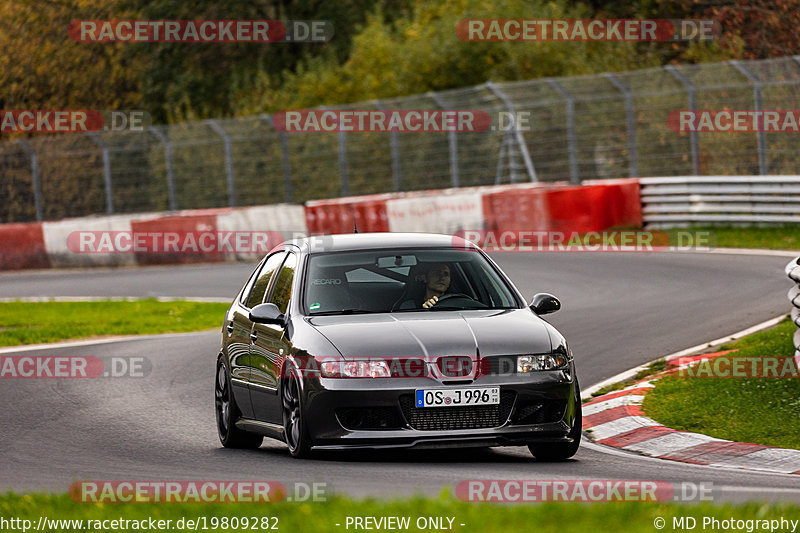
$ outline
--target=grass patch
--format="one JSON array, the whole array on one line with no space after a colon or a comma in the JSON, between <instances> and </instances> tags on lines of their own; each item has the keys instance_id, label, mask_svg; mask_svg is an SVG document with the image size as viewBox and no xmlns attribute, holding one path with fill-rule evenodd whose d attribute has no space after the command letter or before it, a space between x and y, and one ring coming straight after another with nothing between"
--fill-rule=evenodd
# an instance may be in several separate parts
<instances>
[{"instance_id":1,"label":"grass patch","mask_svg":"<svg viewBox=\"0 0 800 533\"><path fill-rule=\"evenodd\" d=\"M721 248L751 248L800 250L800 224L765 227L702 226L693 226L682 229L670 229L664 230L670 237L670 242L675 242L675 237L678 232L696 232L705 231L710 232L710 246Z\"/></svg>"},{"instance_id":2,"label":"grass patch","mask_svg":"<svg viewBox=\"0 0 800 533\"><path fill-rule=\"evenodd\" d=\"M452 529L458 531L529 531L533 523L538 533L562 533L572 531L595 531L600 523L603 531L653 532L655 519L660 517L666 520L667 530L673 531L673 517L695 516L700 527L704 516L718 519L765 520L784 518L788 520L800 518L800 506L788 504L762 504L716 505L705 503L688 506L672 503L666 504L633 502L584 504L572 503L553 503L510 505L482 504L462 502L446 495L431 499L419 498L392 501L360 500L334 498L327 502L311 503L241 504L76 504L65 495L26 495L0 494L0 516L32 520L34 529L41 515L51 519L74 520L139 519L172 520L172 531L177 531L174 525L181 518L195 520L199 517L277 517L277 531L345 532L346 517L410 517L409 531L419 531L415 521L420 517L453 517ZM229 527L212 531L231 531ZM48 531L66 531L50 527Z\"/></svg>"},{"instance_id":3,"label":"grass patch","mask_svg":"<svg viewBox=\"0 0 800 533\"><path fill-rule=\"evenodd\" d=\"M670 376L659 380L656 388L645 396L643 408L647 416L671 428L705 434L716 438L788 448L800 449L800 379L768 379L700 378ZM788 318L774 328L720 346L718 350L739 349L733 356L744 357L776 356L783 357L794 355L792 336L797 328Z\"/></svg>"},{"instance_id":4,"label":"grass patch","mask_svg":"<svg viewBox=\"0 0 800 533\"><path fill-rule=\"evenodd\" d=\"M228 303L204 303L185 301L158 302L155 298L136 301L58 302L13 302L0 304L0 346L12 346L52 342L63 340L106 335L149 334L196 331L221 326Z\"/></svg>"}]
</instances>

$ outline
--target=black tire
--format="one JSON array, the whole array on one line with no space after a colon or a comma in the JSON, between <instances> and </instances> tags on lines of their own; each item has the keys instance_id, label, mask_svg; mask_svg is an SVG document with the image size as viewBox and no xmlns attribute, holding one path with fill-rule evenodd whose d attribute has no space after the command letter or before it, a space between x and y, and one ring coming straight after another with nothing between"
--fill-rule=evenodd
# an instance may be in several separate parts
<instances>
[{"instance_id":1,"label":"black tire","mask_svg":"<svg viewBox=\"0 0 800 533\"><path fill-rule=\"evenodd\" d=\"M565 444L553 444L549 443L539 444L532 444L528 446L530 451L537 461L546 462L555 462L564 461L570 458L576 454L579 448L582 434L582 406L579 385L576 378L575 387L575 397L576 415L571 429L568 435L572 442Z\"/></svg>"},{"instance_id":2,"label":"black tire","mask_svg":"<svg viewBox=\"0 0 800 533\"><path fill-rule=\"evenodd\" d=\"M217 370L215 378L215 407L218 435L222 445L226 448L249 449L255 449L260 447L263 441L263 436L251 434L238 429L233 423L242 415L233 396L228 371L221 356L217 363Z\"/></svg>"},{"instance_id":3,"label":"black tire","mask_svg":"<svg viewBox=\"0 0 800 533\"><path fill-rule=\"evenodd\" d=\"M311 445L304 419L301 396L299 377L295 368L291 368L287 374L287 378L283 380L281 398L284 429L284 438L291 455L296 458L305 458L310 456Z\"/></svg>"}]
</instances>

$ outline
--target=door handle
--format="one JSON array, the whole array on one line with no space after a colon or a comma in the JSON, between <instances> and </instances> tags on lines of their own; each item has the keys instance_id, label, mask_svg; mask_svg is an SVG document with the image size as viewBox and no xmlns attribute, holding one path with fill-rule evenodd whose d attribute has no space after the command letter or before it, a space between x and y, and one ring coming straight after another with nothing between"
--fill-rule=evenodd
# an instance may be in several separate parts
<instances>
[{"instance_id":1,"label":"door handle","mask_svg":"<svg viewBox=\"0 0 800 533\"><path fill-rule=\"evenodd\" d=\"M250 336L250 338L252 342L256 342L257 340L257 333L251 333Z\"/></svg>"},{"instance_id":2,"label":"door handle","mask_svg":"<svg viewBox=\"0 0 800 533\"><path fill-rule=\"evenodd\" d=\"M233 323L232 321L227 324L226 329L229 334L233 334L232 333L234 329Z\"/></svg>"}]
</instances>

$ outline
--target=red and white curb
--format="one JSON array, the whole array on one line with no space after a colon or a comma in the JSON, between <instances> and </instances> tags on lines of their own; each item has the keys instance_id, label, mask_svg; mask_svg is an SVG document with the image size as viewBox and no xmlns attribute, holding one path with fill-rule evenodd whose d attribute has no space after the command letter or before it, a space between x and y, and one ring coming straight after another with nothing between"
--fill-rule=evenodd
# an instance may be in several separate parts
<instances>
[{"instance_id":1,"label":"red and white curb","mask_svg":"<svg viewBox=\"0 0 800 533\"><path fill-rule=\"evenodd\" d=\"M583 404L583 429L591 440L598 444L635 452L648 456L691 464L789 474L800 474L800 450L785 449L755 444L741 443L668 428L644 415L641 405L646 394L655 387L656 378L637 383L624 389L597 397ZM682 364L688 359L695 361L716 357L728 352L721 352L682 359Z\"/></svg>"}]
</instances>

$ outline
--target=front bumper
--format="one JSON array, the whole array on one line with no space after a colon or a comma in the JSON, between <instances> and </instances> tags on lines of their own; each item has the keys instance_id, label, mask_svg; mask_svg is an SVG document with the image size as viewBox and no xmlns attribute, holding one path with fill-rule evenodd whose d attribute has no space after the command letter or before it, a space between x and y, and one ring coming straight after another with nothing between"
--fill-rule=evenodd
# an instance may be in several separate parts
<instances>
[{"instance_id":1,"label":"front bumper","mask_svg":"<svg viewBox=\"0 0 800 533\"><path fill-rule=\"evenodd\" d=\"M518 446L536 443L570 443L569 433L577 413L574 368L567 371L547 371L528 375L484 376L473 382L443 382L428 378L402 379L306 379L303 384L304 415L314 449L338 450L360 448L420 448ZM453 388L458 387L501 387L501 405L496 410L455 407L426 408L421 413L408 402L417 389ZM365 413L369 421L365 424L360 422L364 417L359 418L350 413Z\"/></svg>"}]
</instances>

